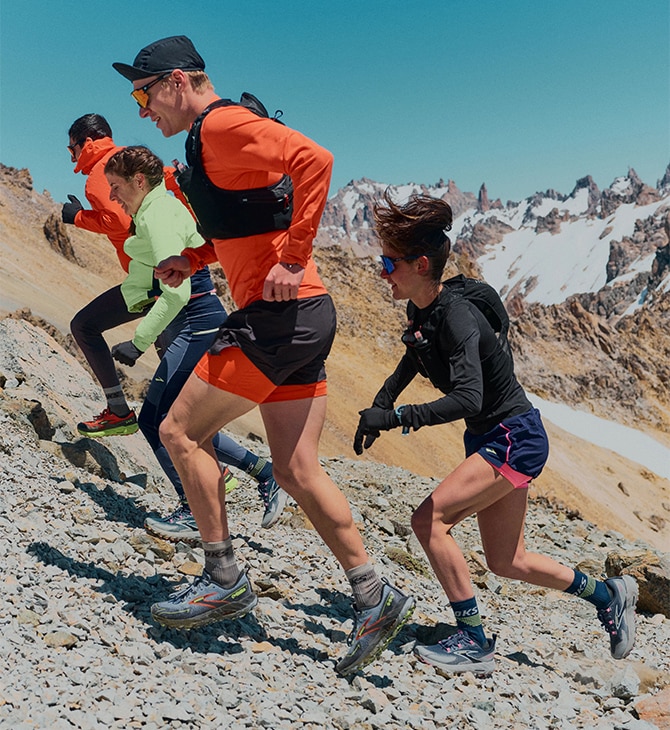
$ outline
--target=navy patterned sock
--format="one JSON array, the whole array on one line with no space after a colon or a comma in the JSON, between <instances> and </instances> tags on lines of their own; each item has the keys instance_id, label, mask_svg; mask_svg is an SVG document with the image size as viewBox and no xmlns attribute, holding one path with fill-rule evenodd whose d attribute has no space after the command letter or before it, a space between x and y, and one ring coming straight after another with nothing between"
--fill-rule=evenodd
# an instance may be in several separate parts
<instances>
[{"instance_id":1,"label":"navy patterned sock","mask_svg":"<svg viewBox=\"0 0 670 730\"><path fill-rule=\"evenodd\" d=\"M607 586L603 581L599 581L576 570L572 584L564 592L575 595L587 601L599 609L606 608L612 600L612 596Z\"/></svg>"},{"instance_id":2,"label":"navy patterned sock","mask_svg":"<svg viewBox=\"0 0 670 730\"><path fill-rule=\"evenodd\" d=\"M264 482L272 477L272 464L263 457L258 456L247 450L247 454L240 464L240 468L260 482Z\"/></svg>"},{"instance_id":3,"label":"navy patterned sock","mask_svg":"<svg viewBox=\"0 0 670 730\"><path fill-rule=\"evenodd\" d=\"M487 640L484 632L476 599L474 597L465 601L451 602L451 606L459 629L463 630L481 646L485 645Z\"/></svg>"}]
</instances>

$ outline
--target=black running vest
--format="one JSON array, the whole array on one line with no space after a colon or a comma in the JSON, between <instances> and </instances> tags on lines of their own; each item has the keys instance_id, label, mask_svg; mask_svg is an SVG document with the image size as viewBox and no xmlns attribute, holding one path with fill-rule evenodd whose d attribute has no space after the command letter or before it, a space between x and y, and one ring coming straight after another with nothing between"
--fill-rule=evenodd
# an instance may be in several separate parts
<instances>
[{"instance_id":1,"label":"black running vest","mask_svg":"<svg viewBox=\"0 0 670 730\"><path fill-rule=\"evenodd\" d=\"M218 107L234 105L244 106L260 116L269 117L263 105L250 94L243 94L239 103L228 99L219 99L207 107L194 122L186 141L186 160L189 167L178 168L175 176L178 183L196 217L199 232L206 239L224 239L244 237L285 229L290 226L293 209L293 185L290 177L286 174L275 184L267 187L242 190L228 190L215 186L206 175L201 160L200 132L202 123L207 114Z\"/></svg>"}]
</instances>

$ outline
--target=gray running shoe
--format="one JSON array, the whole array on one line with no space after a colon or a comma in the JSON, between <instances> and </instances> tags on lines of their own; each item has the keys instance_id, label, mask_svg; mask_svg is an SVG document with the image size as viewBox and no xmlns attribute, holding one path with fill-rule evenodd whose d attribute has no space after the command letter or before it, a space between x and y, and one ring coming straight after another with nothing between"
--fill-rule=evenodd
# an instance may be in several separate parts
<instances>
[{"instance_id":1,"label":"gray running shoe","mask_svg":"<svg viewBox=\"0 0 670 730\"><path fill-rule=\"evenodd\" d=\"M258 599L245 572L241 572L236 584L230 588L226 588L214 582L206 571L191 583L174 591L167 600L153 604L151 608L152 618L158 623L173 628L196 628L220 621L241 618L255 607Z\"/></svg>"},{"instance_id":2,"label":"gray running shoe","mask_svg":"<svg viewBox=\"0 0 670 730\"><path fill-rule=\"evenodd\" d=\"M342 676L362 668L377 658L387 647L410 617L414 609L415 603L414 598L406 596L384 579L384 585L381 601L374 607L360 610L354 609L354 627L348 638L349 650L336 666L336 671Z\"/></svg>"},{"instance_id":3,"label":"gray running shoe","mask_svg":"<svg viewBox=\"0 0 670 730\"><path fill-rule=\"evenodd\" d=\"M461 630L431 646L417 645L414 651L415 655L422 661L450 673L472 672L476 674L491 674L495 668L495 655L496 635L486 641L486 646L482 647L464 631Z\"/></svg>"},{"instance_id":4,"label":"gray running shoe","mask_svg":"<svg viewBox=\"0 0 670 730\"><path fill-rule=\"evenodd\" d=\"M630 653L634 646L636 629L635 620L635 608L638 597L638 584L632 576L625 575L606 579L605 583L612 594L612 600L606 608L598 610L598 618L609 634L611 654L614 659L623 659Z\"/></svg>"},{"instance_id":5,"label":"gray running shoe","mask_svg":"<svg viewBox=\"0 0 670 730\"><path fill-rule=\"evenodd\" d=\"M277 483L273 477L263 482L258 481L258 493L264 505L264 514L261 523L262 528L268 528L275 524L280 517L287 501L288 495Z\"/></svg>"},{"instance_id":6,"label":"gray running shoe","mask_svg":"<svg viewBox=\"0 0 670 730\"><path fill-rule=\"evenodd\" d=\"M201 537L195 520L187 503L182 502L172 514L164 518L146 517L144 524L145 528L149 533L166 540L173 542L183 542L190 545L197 546L201 544Z\"/></svg>"}]
</instances>

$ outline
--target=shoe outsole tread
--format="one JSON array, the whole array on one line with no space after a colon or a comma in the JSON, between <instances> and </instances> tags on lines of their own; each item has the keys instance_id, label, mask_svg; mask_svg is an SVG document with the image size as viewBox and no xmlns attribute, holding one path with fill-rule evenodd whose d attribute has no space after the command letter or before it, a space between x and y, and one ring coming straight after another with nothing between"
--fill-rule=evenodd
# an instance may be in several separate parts
<instances>
[{"instance_id":1,"label":"shoe outsole tread","mask_svg":"<svg viewBox=\"0 0 670 730\"><path fill-rule=\"evenodd\" d=\"M153 536L175 544L182 542L193 547L199 547L201 544L201 538L198 532L198 537L187 536L182 534L163 532L153 527L145 521L144 526L145 530Z\"/></svg>"},{"instance_id":2,"label":"shoe outsole tread","mask_svg":"<svg viewBox=\"0 0 670 730\"><path fill-rule=\"evenodd\" d=\"M482 662L481 665L471 665L467 666L459 665L441 665L430 661L424 657L418 652L414 651L414 656L427 666L432 666L441 676L448 677L453 677L454 674L460 674L470 672L477 677L487 677L492 675L495 670L495 659L488 662Z\"/></svg>"},{"instance_id":3,"label":"shoe outsole tread","mask_svg":"<svg viewBox=\"0 0 670 730\"><path fill-rule=\"evenodd\" d=\"M123 436L124 435L131 435L135 433L139 430L139 426L136 424L131 424L133 425L114 427L109 429L97 431L88 431L78 428L78 433L83 436L94 438L99 438L117 435Z\"/></svg>"},{"instance_id":4,"label":"shoe outsole tread","mask_svg":"<svg viewBox=\"0 0 670 730\"><path fill-rule=\"evenodd\" d=\"M239 619L252 612L258 602L258 598L254 594L254 599L252 603L232 613L228 613L223 609L215 609L199 616L187 619L174 619L164 616L152 614L152 618L158 623L169 628L191 629L198 628L222 621Z\"/></svg>"}]
</instances>

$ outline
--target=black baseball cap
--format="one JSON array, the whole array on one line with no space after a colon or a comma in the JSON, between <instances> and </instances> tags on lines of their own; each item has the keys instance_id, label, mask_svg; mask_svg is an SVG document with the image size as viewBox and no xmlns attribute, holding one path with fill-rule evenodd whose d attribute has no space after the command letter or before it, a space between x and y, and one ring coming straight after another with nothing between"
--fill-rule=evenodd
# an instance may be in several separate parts
<instances>
[{"instance_id":1,"label":"black baseball cap","mask_svg":"<svg viewBox=\"0 0 670 730\"><path fill-rule=\"evenodd\" d=\"M134 81L154 75L178 69L186 71L204 71L205 63L188 37L183 36L173 36L158 40L140 50L131 65L118 62L113 63L113 68L130 81Z\"/></svg>"}]
</instances>

